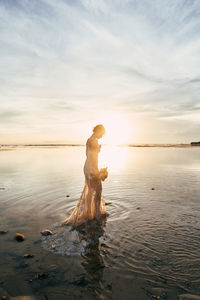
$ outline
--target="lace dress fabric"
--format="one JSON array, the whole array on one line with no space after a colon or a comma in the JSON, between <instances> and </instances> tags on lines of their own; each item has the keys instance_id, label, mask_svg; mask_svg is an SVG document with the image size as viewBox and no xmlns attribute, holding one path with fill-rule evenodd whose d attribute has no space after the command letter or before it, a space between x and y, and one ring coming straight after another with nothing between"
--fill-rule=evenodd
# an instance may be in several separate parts
<instances>
[{"instance_id":1,"label":"lace dress fabric","mask_svg":"<svg viewBox=\"0 0 200 300\"><path fill-rule=\"evenodd\" d=\"M87 140L86 147L86 159L84 167L85 183L81 196L74 210L69 218L64 223L70 223L74 226L77 226L89 220L98 219L103 216L107 215L105 203L103 196L102 187L102 183L99 178L98 161L98 154L100 150L100 146L96 138L92 136Z\"/></svg>"}]
</instances>

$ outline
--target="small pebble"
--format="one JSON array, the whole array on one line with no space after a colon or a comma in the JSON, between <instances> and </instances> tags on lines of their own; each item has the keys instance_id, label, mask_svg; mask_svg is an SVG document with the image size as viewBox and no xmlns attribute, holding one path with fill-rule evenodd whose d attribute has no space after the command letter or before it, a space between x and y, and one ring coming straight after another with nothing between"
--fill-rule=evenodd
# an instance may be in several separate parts
<instances>
[{"instance_id":1,"label":"small pebble","mask_svg":"<svg viewBox=\"0 0 200 300\"><path fill-rule=\"evenodd\" d=\"M15 239L19 242L20 242L24 241L25 237L24 235L20 233L16 233Z\"/></svg>"},{"instance_id":2,"label":"small pebble","mask_svg":"<svg viewBox=\"0 0 200 300\"><path fill-rule=\"evenodd\" d=\"M0 234L6 234L8 231L9 230L0 230Z\"/></svg>"},{"instance_id":3,"label":"small pebble","mask_svg":"<svg viewBox=\"0 0 200 300\"><path fill-rule=\"evenodd\" d=\"M52 231L47 229L48 230L41 231L40 233L44 236L52 235L53 234Z\"/></svg>"},{"instance_id":4,"label":"small pebble","mask_svg":"<svg viewBox=\"0 0 200 300\"><path fill-rule=\"evenodd\" d=\"M105 205L111 205L113 203L111 202L106 202Z\"/></svg>"},{"instance_id":5,"label":"small pebble","mask_svg":"<svg viewBox=\"0 0 200 300\"><path fill-rule=\"evenodd\" d=\"M56 244L52 244L51 247L53 249L57 248L56 247Z\"/></svg>"},{"instance_id":6,"label":"small pebble","mask_svg":"<svg viewBox=\"0 0 200 300\"><path fill-rule=\"evenodd\" d=\"M153 188L152 186L151 190L155 190L154 186Z\"/></svg>"},{"instance_id":7,"label":"small pebble","mask_svg":"<svg viewBox=\"0 0 200 300\"><path fill-rule=\"evenodd\" d=\"M24 254L24 258L33 258L34 256L34 254Z\"/></svg>"},{"instance_id":8,"label":"small pebble","mask_svg":"<svg viewBox=\"0 0 200 300\"><path fill-rule=\"evenodd\" d=\"M136 207L137 210L141 209L141 207Z\"/></svg>"},{"instance_id":9,"label":"small pebble","mask_svg":"<svg viewBox=\"0 0 200 300\"><path fill-rule=\"evenodd\" d=\"M70 195L66 195L66 197L70 197Z\"/></svg>"}]
</instances>

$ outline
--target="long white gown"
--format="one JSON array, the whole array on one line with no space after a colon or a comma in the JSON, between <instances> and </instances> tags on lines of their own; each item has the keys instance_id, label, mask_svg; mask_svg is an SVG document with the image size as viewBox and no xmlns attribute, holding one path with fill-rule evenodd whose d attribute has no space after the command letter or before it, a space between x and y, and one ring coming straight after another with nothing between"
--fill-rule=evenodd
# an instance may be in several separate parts
<instances>
[{"instance_id":1,"label":"long white gown","mask_svg":"<svg viewBox=\"0 0 200 300\"><path fill-rule=\"evenodd\" d=\"M86 159L84 167L85 183L81 196L74 210L68 219L63 222L66 224L70 223L74 226L77 226L89 220L95 219L99 219L103 216L107 215L105 203L103 196L101 179L100 181L99 177L98 160L98 155L100 151L101 146L98 144L98 140L93 135L87 140L86 147Z\"/></svg>"}]
</instances>

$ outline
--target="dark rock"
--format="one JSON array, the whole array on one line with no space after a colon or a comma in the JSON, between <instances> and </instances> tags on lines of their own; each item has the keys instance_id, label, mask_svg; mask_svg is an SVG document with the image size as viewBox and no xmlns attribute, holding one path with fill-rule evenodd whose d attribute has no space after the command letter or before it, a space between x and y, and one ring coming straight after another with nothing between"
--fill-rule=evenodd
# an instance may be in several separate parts
<instances>
[{"instance_id":1,"label":"dark rock","mask_svg":"<svg viewBox=\"0 0 200 300\"><path fill-rule=\"evenodd\" d=\"M66 195L66 197L70 197L70 195Z\"/></svg>"},{"instance_id":2,"label":"dark rock","mask_svg":"<svg viewBox=\"0 0 200 300\"><path fill-rule=\"evenodd\" d=\"M43 273L39 273L35 275L35 279L43 279L48 277L48 274Z\"/></svg>"},{"instance_id":3,"label":"dark rock","mask_svg":"<svg viewBox=\"0 0 200 300\"><path fill-rule=\"evenodd\" d=\"M152 186L151 190L155 190L154 186L153 188Z\"/></svg>"},{"instance_id":4,"label":"dark rock","mask_svg":"<svg viewBox=\"0 0 200 300\"><path fill-rule=\"evenodd\" d=\"M25 240L25 236L24 235L20 233L16 233L15 239L19 242L21 242Z\"/></svg>"},{"instance_id":5,"label":"dark rock","mask_svg":"<svg viewBox=\"0 0 200 300\"><path fill-rule=\"evenodd\" d=\"M0 230L0 234L6 234L8 231L9 230Z\"/></svg>"},{"instance_id":6,"label":"dark rock","mask_svg":"<svg viewBox=\"0 0 200 300\"><path fill-rule=\"evenodd\" d=\"M137 210L141 209L141 207L136 207Z\"/></svg>"},{"instance_id":7,"label":"dark rock","mask_svg":"<svg viewBox=\"0 0 200 300\"><path fill-rule=\"evenodd\" d=\"M53 234L51 230L46 229L46 230L41 231L40 233L44 236L52 235Z\"/></svg>"},{"instance_id":8,"label":"dark rock","mask_svg":"<svg viewBox=\"0 0 200 300\"><path fill-rule=\"evenodd\" d=\"M105 205L111 205L113 203L111 202L106 202Z\"/></svg>"}]
</instances>

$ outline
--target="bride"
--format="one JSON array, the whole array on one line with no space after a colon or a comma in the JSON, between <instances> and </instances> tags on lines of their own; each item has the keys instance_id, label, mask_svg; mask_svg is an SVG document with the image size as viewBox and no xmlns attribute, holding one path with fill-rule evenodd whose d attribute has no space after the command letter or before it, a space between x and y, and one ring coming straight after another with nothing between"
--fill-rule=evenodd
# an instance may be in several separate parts
<instances>
[{"instance_id":1,"label":"bride","mask_svg":"<svg viewBox=\"0 0 200 300\"><path fill-rule=\"evenodd\" d=\"M103 216L107 215L105 204L103 197L102 189L102 185L101 181L106 179L108 175L106 167L99 171L98 166L98 155L102 146L98 144L98 139L102 138L105 133L105 129L103 125L99 124L93 128L93 133L87 141L86 146L86 159L84 167L85 183L81 196L73 212L63 223L66 224L70 223L74 226L78 226L86 221L94 219L99 219Z\"/></svg>"}]
</instances>

